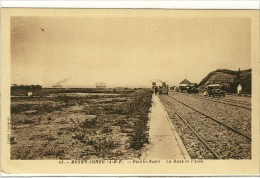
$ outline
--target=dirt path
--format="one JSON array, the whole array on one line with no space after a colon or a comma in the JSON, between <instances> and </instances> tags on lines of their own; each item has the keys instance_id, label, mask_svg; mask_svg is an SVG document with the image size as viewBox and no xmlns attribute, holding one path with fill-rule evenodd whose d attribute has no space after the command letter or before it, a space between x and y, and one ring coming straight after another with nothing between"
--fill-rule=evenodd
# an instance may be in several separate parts
<instances>
[{"instance_id":1,"label":"dirt path","mask_svg":"<svg viewBox=\"0 0 260 178\"><path fill-rule=\"evenodd\" d=\"M151 113L150 121L149 125L150 125L149 135L150 139L150 143L142 157L145 159L190 159L190 158L184 146L168 116L162 105L158 96L153 96L153 103Z\"/></svg>"}]
</instances>

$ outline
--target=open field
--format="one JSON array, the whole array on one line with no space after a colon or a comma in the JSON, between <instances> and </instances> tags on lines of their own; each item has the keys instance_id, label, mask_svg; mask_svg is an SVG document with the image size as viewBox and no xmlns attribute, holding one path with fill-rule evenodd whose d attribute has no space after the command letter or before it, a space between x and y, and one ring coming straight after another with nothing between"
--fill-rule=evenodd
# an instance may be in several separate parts
<instances>
[{"instance_id":1,"label":"open field","mask_svg":"<svg viewBox=\"0 0 260 178\"><path fill-rule=\"evenodd\" d=\"M132 159L140 157L143 146L148 142L148 129L147 125L148 119L148 114L151 103L152 91L148 89L125 90L115 91L116 90L88 93L85 89L84 93L77 90L66 91L57 89L44 89L45 97L11 97L11 123L12 127L11 142L11 159L96 159L100 158L105 159Z\"/></svg>"}]
</instances>

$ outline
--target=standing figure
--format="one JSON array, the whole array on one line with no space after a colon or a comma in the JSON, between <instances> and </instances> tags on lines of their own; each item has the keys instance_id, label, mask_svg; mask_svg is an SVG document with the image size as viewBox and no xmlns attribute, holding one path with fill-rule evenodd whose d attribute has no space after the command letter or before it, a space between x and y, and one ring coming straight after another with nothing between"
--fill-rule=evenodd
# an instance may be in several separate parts
<instances>
[{"instance_id":1,"label":"standing figure","mask_svg":"<svg viewBox=\"0 0 260 178\"><path fill-rule=\"evenodd\" d=\"M237 91L237 95L240 96L241 96L242 86L241 84L238 84Z\"/></svg>"},{"instance_id":2,"label":"standing figure","mask_svg":"<svg viewBox=\"0 0 260 178\"><path fill-rule=\"evenodd\" d=\"M156 85L154 88L154 94L157 95L158 89L158 87Z\"/></svg>"}]
</instances>

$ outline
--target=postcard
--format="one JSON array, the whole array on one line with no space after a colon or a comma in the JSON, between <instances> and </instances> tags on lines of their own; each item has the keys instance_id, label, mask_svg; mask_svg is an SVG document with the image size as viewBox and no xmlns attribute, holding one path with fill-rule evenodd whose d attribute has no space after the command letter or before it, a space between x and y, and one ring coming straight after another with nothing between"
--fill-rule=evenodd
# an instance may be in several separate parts
<instances>
[{"instance_id":1,"label":"postcard","mask_svg":"<svg viewBox=\"0 0 260 178\"><path fill-rule=\"evenodd\" d=\"M1 153L2 173L23 174L82 174L95 175L100 174L129 175L259 175L259 10L187 10L153 9L36 9L3 8L2 13L2 64L1 95Z\"/></svg>"}]
</instances>

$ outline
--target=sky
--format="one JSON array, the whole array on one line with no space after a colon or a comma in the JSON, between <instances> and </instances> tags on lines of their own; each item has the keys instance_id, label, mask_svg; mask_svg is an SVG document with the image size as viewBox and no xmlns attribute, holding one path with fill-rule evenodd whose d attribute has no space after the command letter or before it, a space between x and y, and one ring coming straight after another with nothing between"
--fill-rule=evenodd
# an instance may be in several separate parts
<instances>
[{"instance_id":1,"label":"sky","mask_svg":"<svg viewBox=\"0 0 260 178\"><path fill-rule=\"evenodd\" d=\"M39 17L17 17L11 17L11 76L12 84L39 84L47 88L61 81L66 81L61 85L75 87L95 87L96 82L105 82L108 87L147 87L151 86L151 81L157 80L167 81L169 85L177 85L185 78L192 82L199 82L210 72L217 69L222 69L241 70L250 68L251 52L251 37L250 18L200 18L192 17L188 18L174 17L140 17L135 16L103 17Z\"/></svg>"}]
</instances>

